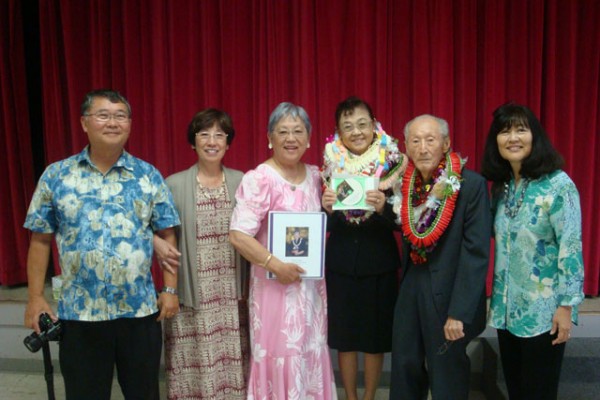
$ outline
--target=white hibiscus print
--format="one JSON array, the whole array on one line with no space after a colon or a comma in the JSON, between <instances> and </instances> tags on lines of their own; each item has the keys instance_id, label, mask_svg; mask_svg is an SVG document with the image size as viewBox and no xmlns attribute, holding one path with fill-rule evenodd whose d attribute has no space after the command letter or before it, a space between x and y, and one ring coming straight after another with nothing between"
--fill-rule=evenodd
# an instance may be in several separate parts
<instances>
[{"instance_id":1,"label":"white hibiscus print","mask_svg":"<svg viewBox=\"0 0 600 400\"><path fill-rule=\"evenodd\" d=\"M58 201L58 207L64 214L67 218L72 219L76 217L79 211L82 206L82 203L76 195L72 193L66 195Z\"/></svg>"},{"instance_id":2,"label":"white hibiscus print","mask_svg":"<svg viewBox=\"0 0 600 400\"><path fill-rule=\"evenodd\" d=\"M144 175L139 181L140 188L142 189L142 192L147 193L153 195L156 193L157 189L156 185L153 185L151 181L147 175Z\"/></svg>"},{"instance_id":3,"label":"white hibiscus print","mask_svg":"<svg viewBox=\"0 0 600 400\"><path fill-rule=\"evenodd\" d=\"M109 224L111 233L111 237L125 237L127 238L132 237L132 232L135 227L133 223L128 219L126 217L123 213L118 213L110 220Z\"/></svg>"},{"instance_id":4,"label":"white hibiscus print","mask_svg":"<svg viewBox=\"0 0 600 400\"><path fill-rule=\"evenodd\" d=\"M550 278L544 278L540 281L539 277L534 274L531 274L530 277L531 280L537 283L537 290L531 293L530 295L533 300L536 300L541 297L545 299L549 298L553 296L553 292L552 288L553 284L553 280Z\"/></svg>"}]
</instances>

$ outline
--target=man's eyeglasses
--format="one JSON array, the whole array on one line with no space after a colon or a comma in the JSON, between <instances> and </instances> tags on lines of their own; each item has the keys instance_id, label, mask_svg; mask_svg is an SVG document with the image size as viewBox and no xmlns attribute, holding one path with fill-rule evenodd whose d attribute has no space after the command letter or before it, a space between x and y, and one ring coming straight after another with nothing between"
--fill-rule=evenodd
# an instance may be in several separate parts
<instances>
[{"instance_id":1,"label":"man's eyeglasses","mask_svg":"<svg viewBox=\"0 0 600 400\"><path fill-rule=\"evenodd\" d=\"M208 142L211 138L218 142L224 142L227 140L228 134L227 134L223 132L215 132L211 133L206 131L196 132L196 137L198 137L201 142Z\"/></svg>"},{"instance_id":2,"label":"man's eyeglasses","mask_svg":"<svg viewBox=\"0 0 600 400\"><path fill-rule=\"evenodd\" d=\"M105 112L99 112L95 113L83 114L86 116L92 116L98 122L104 123L108 122L112 117L116 122L120 123L124 123L129 121L130 119L129 115L125 113L118 113L112 114Z\"/></svg>"},{"instance_id":3,"label":"man's eyeglasses","mask_svg":"<svg viewBox=\"0 0 600 400\"><path fill-rule=\"evenodd\" d=\"M341 131L345 134L349 134L353 133L356 129L362 133L366 133L372 126L372 121L361 120L355 125L350 124L350 123L342 125L341 127Z\"/></svg>"}]
</instances>

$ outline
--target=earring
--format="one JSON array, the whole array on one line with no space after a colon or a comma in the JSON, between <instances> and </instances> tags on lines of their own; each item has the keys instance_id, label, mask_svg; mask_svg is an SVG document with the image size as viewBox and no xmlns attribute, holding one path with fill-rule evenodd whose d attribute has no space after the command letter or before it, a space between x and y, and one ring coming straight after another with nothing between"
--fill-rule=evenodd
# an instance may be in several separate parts
<instances>
[{"instance_id":1,"label":"earring","mask_svg":"<svg viewBox=\"0 0 600 400\"><path fill-rule=\"evenodd\" d=\"M307 146L307 148L310 148L310 143L308 143Z\"/></svg>"},{"instance_id":2,"label":"earring","mask_svg":"<svg viewBox=\"0 0 600 400\"><path fill-rule=\"evenodd\" d=\"M273 147L271 143L269 143L268 146L269 149L272 149Z\"/></svg>"}]
</instances>

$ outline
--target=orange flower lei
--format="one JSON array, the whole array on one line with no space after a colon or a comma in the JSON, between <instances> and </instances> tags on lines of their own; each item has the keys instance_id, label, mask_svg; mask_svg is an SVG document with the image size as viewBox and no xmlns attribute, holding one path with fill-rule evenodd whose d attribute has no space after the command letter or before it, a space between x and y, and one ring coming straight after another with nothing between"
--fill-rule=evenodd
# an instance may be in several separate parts
<instances>
[{"instance_id":1,"label":"orange flower lei","mask_svg":"<svg viewBox=\"0 0 600 400\"><path fill-rule=\"evenodd\" d=\"M402 196L401 215L401 226L404 237L410 242L411 246L410 256L414 264L420 264L427 261L427 253L433 250L437 242L451 221L460 187L454 188L448 183L449 176L455 183L460 181L463 163L460 157L455 152L447 152L446 157L445 168L443 173L445 181L441 182L440 175L434 178L433 188L428 197L434 197L428 207L431 220L425 224L426 229L420 233L416 226L421 220L415 220L415 215L412 195L416 189L415 182L419 173L416 169L414 164L411 160L403 177L401 192ZM440 185L445 187L438 191Z\"/></svg>"}]
</instances>

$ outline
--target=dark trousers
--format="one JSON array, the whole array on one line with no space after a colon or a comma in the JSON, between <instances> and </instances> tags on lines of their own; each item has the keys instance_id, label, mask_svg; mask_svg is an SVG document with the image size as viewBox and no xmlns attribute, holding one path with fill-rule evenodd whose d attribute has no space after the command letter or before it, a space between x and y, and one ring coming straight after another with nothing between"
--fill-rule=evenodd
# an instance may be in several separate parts
<instances>
[{"instance_id":1,"label":"dark trousers","mask_svg":"<svg viewBox=\"0 0 600 400\"><path fill-rule=\"evenodd\" d=\"M413 266L408 272L401 286L395 311L394 319L391 382L389 400L419 400L426 399L430 388L434 400L448 399L467 400L469 391L470 361L466 353L466 347L470 339L465 338L452 342L446 342L443 329L447 317L438 313L434 303L429 269L425 266Z\"/></svg>"},{"instance_id":2,"label":"dark trousers","mask_svg":"<svg viewBox=\"0 0 600 400\"><path fill-rule=\"evenodd\" d=\"M541 335L529 338L518 337L505 330L497 329L502 366L510 400L548 400L557 399L558 388L560 373L565 347L565 343L554 345L550 343L557 337L547 332Z\"/></svg>"},{"instance_id":3,"label":"dark trousers","mask_svg":"<svg viewBox=\"0 0 600 400\"><path fill-rule=\"evenodd\" d=\"M160 323L156 321L157 314L141 318L123 318L115 320L97 322L63 321L64 327L63 336L59 346L59 356L61 371L64 380L67 399L78 399L110 400L113 377L113 372L116 365L118 380L125 399L159 399L159 387L158 376L162 345L162 333Z\"/></svg>"}]
</instances>

